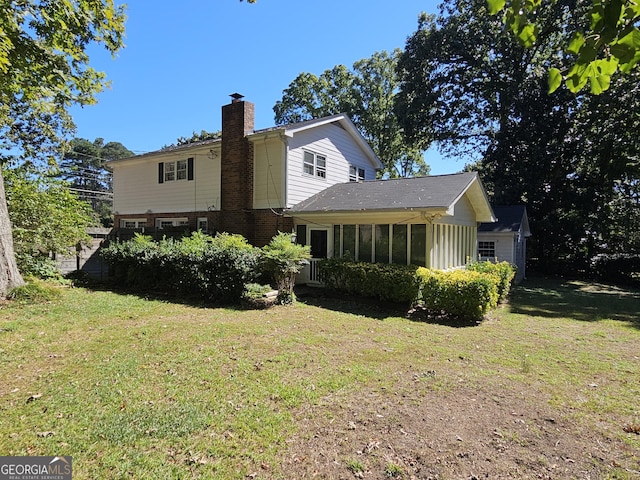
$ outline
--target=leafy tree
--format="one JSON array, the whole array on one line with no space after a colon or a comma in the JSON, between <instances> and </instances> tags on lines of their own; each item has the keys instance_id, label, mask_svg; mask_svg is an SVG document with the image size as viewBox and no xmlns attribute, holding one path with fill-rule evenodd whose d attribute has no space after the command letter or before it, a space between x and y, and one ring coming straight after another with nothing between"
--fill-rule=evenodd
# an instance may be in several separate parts
<instances>
[{"instance_id":1,"label":"leafy tree","mask_svg":"<svg viewBox=\"0 0 640 480\"><path fill-rule=\"evenodd\" d=\"M566 51L574 57L573 63L563 69L554 67L549 69L549 90L552 92L559 88L563 80L570 91L575 93L579 91L589 82L591 93L599 94L608 89L613 75L617 72L628 73L635 68L640 60L640 4L635 0L592 0L586 8L571 8L564 12L563 20L565 24L563 29L571 35L565 45ZM502 13L505 24L513 33L523 46L532 47L537 43L542 26L537 17L538 12L545 5L558 0L487 0L490 14Z\"/></svg>"},{"instance_id":2,"label":"leafy tree","mask_svg":"<svg viewBox=\"0 0 640 480\"><path fill-rule=\"evenodd\" d=\"M114 55L123 45L124 23L124 7L114 5L113 0L47 1L43 0L13 1L2 0L0 11L0 110L0 164L15 156L33 160L38 159L50 162L58 156L62 139L72 131L73 124L68 111L70 106L76 104L84 105L95 103L95 95L105 86L105 75L89 66L88 46L92 44L102 45ZM11 230L0 169L0 295L4 295L10 288L20 285L23 281L15 263Z\"/></svg>"},{"instance_id":3,"label":"leafy tree","mask_svg":"<svg viewBox=\"0 0 640 480\"><path fill-rule=\"evenodd\" d=\"M102 224L109 227L112 223L112 199L110 195L112 191L112 180L111 173L105 168L105 162L121 158L131 157L135 154L119 142L111 142L105 143L103 138L97 138L92 142L83 138L75 138L70 141L69 148L65 153L63 159L60 163L60 177L71 183L70 188L77 192L80 197L90 202L93 209L98 215Z\"/></svg>"},{"instance_id":4,"label":"leafy tree","mask_svg":"<svg viewBox=\"0 0 640 480\"><path fill-rule=\"evenodd\" d=\"M274 275L278 290L277 302L280 304L292 304L295 300L295 295L293 290L295 282L295 277L301 270L311 257L310 246L305 246L293 243L292 238L292 234L280 232L274 236L269 244L263 247L262 254L264 264L267 271Z\"/></svg>"},{"instance_id":5,"label":"leafy tree","mask_svg":"<svg viewBox=\"0 0 640 480\"><path fill-rule=\"evenodd\" d=\"M407 41L406 50L399 62L401 90L398 96L397 110L407 135L439 142L448 155L466 158L479 173L495 204L526 203L535 235L530 242L530 258L538 259L543 269L586 268L589 257L600 251L623 248L619 236L625 225L634 225L637 217L626 213L624 205L637 204L637 169L638 143L635 139L639 119L629 114L640 107L634 76L629 76L621 90L613 85L610 94L597 99L563 90L551 96L546 93L546 71L550 64L560 68L568 58L558 53L566 37L562 29L562 15L572 3L559 1L546 5L537 12L540 30L535 47L529 49L513 41L498 18L487 15L486 4L481 0L449 0L442 5L441 13L437 18L422 16L418 29Z\"/></svg>"},{"instance_id":6,"label":"leafy tree","mask_svg":"<svg viewBox=\"0 0 640 480\"><path fill-rule=\"evenodd\" d=\"M7 200L11 222L13 226L14 247L21 272L35 275L42 274L49 262L50 254L69 254L74 253L78 244L90 242L90 238L86 232L86 228L96 224L97 220L89 204L78 199L77 195L70 191L66 183L53 177L40 175L26 168L5 169L5 177Z\"/></svg>"},{"instance_id":7,"label":"leafy tree","mask_svg":"<svg viewBox=\"0 0 640 480\"><path fill-rule=\"evenodd\" d=\"M386 52L377 52L371 57L354 62L352 70L343 65L338 65L318 76L310 73L302 73L284 90L282 99L274 106L275 120L278 125L297 122L342 113L348 114L385 166L384 172L392 177L403 177L428 174L429 168L422 155L424 143L408 144L403 137L398 121L393 109L398 82L395 70L400 51L396 50L390 54Z\"/></svg>"},{"instance_id":8,"label":"leafy tree","mask_svg":"<svg viewBox=\"0 0 640 480\"><path fill-rule=\"evenodd\" d=\"M221 131L211 132L201 130L199 133L194 131L191 137L179 137L175 144L165 145L162 147L162 151L180 146L186 145L203 141L216 139L221 138Z\"/></svg>"}]
</instances>

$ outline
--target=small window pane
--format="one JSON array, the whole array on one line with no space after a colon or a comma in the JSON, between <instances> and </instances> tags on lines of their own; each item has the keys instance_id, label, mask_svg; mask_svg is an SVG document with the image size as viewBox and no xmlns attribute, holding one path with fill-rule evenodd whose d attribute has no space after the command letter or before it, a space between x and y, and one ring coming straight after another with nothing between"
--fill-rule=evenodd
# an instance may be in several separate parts
<instances>
[{"instance_id":1,"label":"small window pane","mask_svg":"<svg viewBox=\"0 0 640 480\"><path fill-rule=\"evenodd\" d=\"M411 264L413 265L426 266L426 224L417 224L411 226Z\"/></svg>"},{"instance_id":2,"label":"small window pane","mask_svg":"<svg viewBox=\"0 0 640 480\"><path fill-rule=\"evenodd\" d=\"M355 259L356 233L355 225L343 225L343 241L342 256L352 259Z\"/></svg>"},{"instance_id":3,"label":"small window pane","mask_svg":"<svg viewBox=\"0 0 640 480\"><path fill-rule=\"evenodd\" d=\"M487 258L495 258L495 241L478 241L478 253L480 257Z\"/></svg>"},{"instance_id":4,"label":"small window pane","mask_svg":"<svg viewBox=\"0 0 640 480\"><path fill-rule=\"evenodd\" d=\"M326 178L326 158L322 156L318 155L316 157L316 174L317 176L322 178Z\"/></svg>"},{"instance_id":5,"label":"small window pane","mask_svg":"<svg viewBox=\"0 0 640 480\"><path fill-rule=\"evenodd\" d=\"M389 225L375 225L375 261L378 263L389 263Z\"/></svg>"},{"instance_id":6,"label":"small window pane","mask_svg":"<svg viewBox=\"0 0 640 480\"><path fill-rule=\"evenodd\" d=\"M407 225L393 225L392 252L392 263L397 264L407 264Z\"/></svg>"},{"instance_id":7,"label":"small window pane","mask_svg":"<svg viewBox=\"0 0 640 480\"><path fill-rule=\"evenodd\" d=\"M358 257L359 261L368 262L372 261L372 225L359 225L359 242Z\"/></svg>"},{"instance_id":8,"label":"small window pane","mask_svg":"<svg viewBox=\"0 0 640 480\"><path fill-rule=\"evenodd\" d=\"M179 160L181 161L177 161L177 167L176 176L177 180L186 180L187 178L187 161L185 160Z\"/></svg>"},{"instance_id":9,"label":"small window pane","mask_svg":"<svg viewBox=\"0 0 640 480\"><path fill-rule=\"evenodd\" d=\"M304 158L303 163L304 161L303 169L304 173L311 175L315 174L314 173L314 156L312 153L308 152L304 152Z\"/></svg>"}]
</instances>

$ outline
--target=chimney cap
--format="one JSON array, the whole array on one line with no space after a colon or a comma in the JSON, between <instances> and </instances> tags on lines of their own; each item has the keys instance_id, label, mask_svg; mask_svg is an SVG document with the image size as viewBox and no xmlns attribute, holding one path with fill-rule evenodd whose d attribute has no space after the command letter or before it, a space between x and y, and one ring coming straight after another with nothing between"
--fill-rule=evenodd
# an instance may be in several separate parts
<instances>
[{"instance_id":1,"label":"chimney cap","mask_svg":"<svg viewBox=\"0 0 640 480\"><path fill-rule=\"evenodd\" d=\"M230 94L231 98L232 98L232 102L238 102L245 96L239 93L234 93Z\"/></svg>"}]
</instances>

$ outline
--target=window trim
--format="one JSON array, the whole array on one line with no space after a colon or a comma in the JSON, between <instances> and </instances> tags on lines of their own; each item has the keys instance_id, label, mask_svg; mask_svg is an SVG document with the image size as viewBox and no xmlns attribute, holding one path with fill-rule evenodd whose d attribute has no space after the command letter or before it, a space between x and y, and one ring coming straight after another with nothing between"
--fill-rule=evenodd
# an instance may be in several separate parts
<instances>
[{"instance_id":1,"label":"window trim","mask_svg":"<svg viewBox=\"0 0 640 480\"><path fill-rule=\"evenodd\" d=\"M178 181L190 181L194 180L194 157L188 157L190 158L168 161L158 163L158 183L170 183Z\"/></svg>"},{"instance_id":2,"label":"window trim","mask_svg":"<svg viewBox=\"0 0 640 480\"><path fill-rule=\"evenodd\" d=\"M327 156L319 153L308 150L303 150L303 165L302 171L303 175L326 180L327 168ZM308 161L307 155L312 156L313 162Z\"/></svg>"},{"instance_id":3,"label":"window trim","mask_svg":"<svg viewBox=\"0 0 640 480\"><path fill-rule=\"evenodd\" d=\"M147 219L145 218L121 218L120 221L120 228L133 229L145 228L146 227ZM134 227L130 227L126 226L126 223L130 223L131 222L135 224L135 226Z\"/></svg>"},{"instance_id":4,"label":"window trim","mask_svg":"<svg viewBox=\"0 0 640 480\"><path fill-rule=\"evenodd\" d=\"M155 228L160 230L164 228L168 228L183 227L189 226L189 221L187 217L165 217L161 218L155 218ZM171 222L171 225L162 225L162 223L168 223Z\"/></svg>"},{"instance_id":5,"label":"window trim","mask_svg":"<svg viewBox=\"0 0 640 480\"><path fill-rule=\"evenodd\" d=\"M366 172L364 168L358 167L354 165L349 165L349 181L352 182L356 182L365 181L366 176Z\"/></svg>"},{"instance_id":6,"label":"window trim","mask_svg":"<svg viewBox=\"0 0 640 480\"><path fill-rule=\"evenodd\" d=\"M482 259L491 259L496 258L496 240L478 240L478 256ZM486 255L487 252L493 252L493 255Z\"/></svg>"}]
</instances>

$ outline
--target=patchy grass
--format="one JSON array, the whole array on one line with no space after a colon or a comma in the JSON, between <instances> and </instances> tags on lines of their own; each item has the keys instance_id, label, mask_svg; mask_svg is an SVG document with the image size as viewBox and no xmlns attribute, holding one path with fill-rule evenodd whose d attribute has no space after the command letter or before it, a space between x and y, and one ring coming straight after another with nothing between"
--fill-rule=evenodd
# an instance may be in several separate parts
<instances>
[{"instance_id":1,"label":"patchy grass","mask_svg":"<svg viewBox=\"0 0 640 480\"><path fill-rule=\"evenodd\" d=\"M514 292L510 301L477 327L459 328L442 324L412 321L394 308L347 299L303 297L298 305L257 311L209 308L83 289L65 289L59 299L37 305L6 304L0 310L0 450L5 455L72 455L75 478L306 478L318 472L321 477L408 478L412 475L468 478L474 475L569 478L633 478L640 469L640 437L631 426L640 425L640 341L640 294L601 285L550 281L528 281Z\"/></svg>"}]
</instances>

